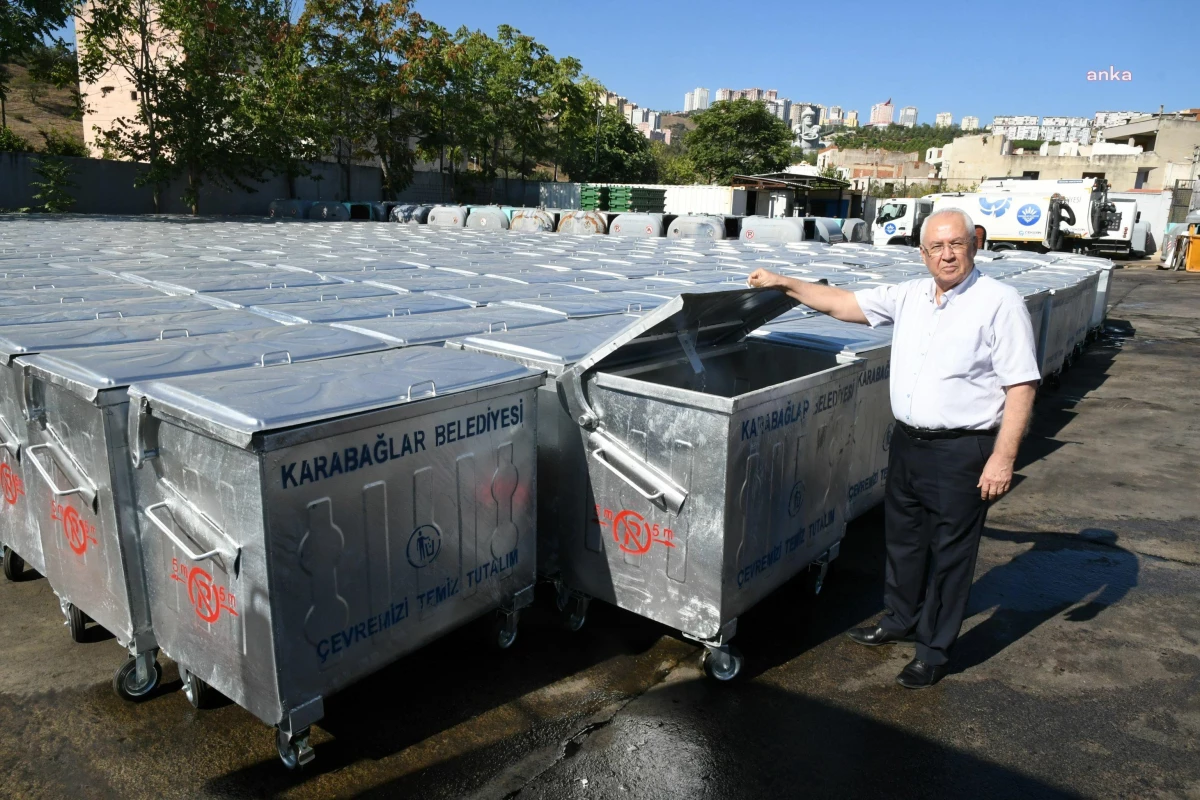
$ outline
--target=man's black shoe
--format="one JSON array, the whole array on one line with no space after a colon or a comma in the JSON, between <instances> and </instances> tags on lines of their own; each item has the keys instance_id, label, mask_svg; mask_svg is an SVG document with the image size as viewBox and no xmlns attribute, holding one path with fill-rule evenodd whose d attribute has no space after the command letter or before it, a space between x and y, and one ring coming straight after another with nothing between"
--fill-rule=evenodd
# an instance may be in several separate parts
<instances>
[{"instance_id":1,"label":"man's black shoe","mask_svg":"<svg viewBox=\"0 0 1200 800\"><path fill-rule=\"evenodd\" d=\"M947 667L943 665L930 665L918 659L913 659L896 678L897 683L908 689L922 689L931 687L947 674Z\"/></svg>"},{"instance_id":2,"label":"man's black shoe","mask_svg":"<svg viewBox=\"0 0 1200 800\"><path fill-rule=\"evenodd\" d=\"M855 642L869 646L876 646L893 643L899 641L911 641L911 636L891 632L878 625L851 629L847 634Z\"/></svg>"}]
</instances>

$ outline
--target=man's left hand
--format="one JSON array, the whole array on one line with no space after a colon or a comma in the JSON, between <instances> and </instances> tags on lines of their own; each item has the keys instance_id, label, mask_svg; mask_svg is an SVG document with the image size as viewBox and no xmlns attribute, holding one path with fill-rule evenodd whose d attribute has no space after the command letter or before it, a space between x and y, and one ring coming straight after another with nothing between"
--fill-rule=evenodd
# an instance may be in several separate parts
<instances>
[{"instance_id":1,"label":"man's left hand","mask_svg":"<svg viewBox=\"0 0 1200 800\"><path fill-rule=\"evenodd\" d=\"M1009 491L1012 482L1014 467L1014 459L993 453L988 460L978 484L981 491L981 497L986 501L997 500Z\"/></svg>"}]
</instances>

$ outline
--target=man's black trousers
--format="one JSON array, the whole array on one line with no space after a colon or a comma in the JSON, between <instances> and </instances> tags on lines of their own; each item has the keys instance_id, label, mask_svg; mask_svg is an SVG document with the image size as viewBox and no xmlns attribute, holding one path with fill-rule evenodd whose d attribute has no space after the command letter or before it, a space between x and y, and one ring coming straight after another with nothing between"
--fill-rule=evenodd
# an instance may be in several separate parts
<instances>
[{"instance_id":1,"label":"man's black trousers","mask_svg":"<svg viewBox=\"0 0 1200 800\"><path fill-rule=\"evenodd\" d=\"M891 441L885 501L885 534L887 557L884 600L887 614L880 623L888 631L915 636L917 658L931 665L945 665L958 634L965 614L988 503L981 498L978 482L996 441L992 435L970 435L949 439L925 440L914 438L897 425Z\"/></svg>"}]
</instances>

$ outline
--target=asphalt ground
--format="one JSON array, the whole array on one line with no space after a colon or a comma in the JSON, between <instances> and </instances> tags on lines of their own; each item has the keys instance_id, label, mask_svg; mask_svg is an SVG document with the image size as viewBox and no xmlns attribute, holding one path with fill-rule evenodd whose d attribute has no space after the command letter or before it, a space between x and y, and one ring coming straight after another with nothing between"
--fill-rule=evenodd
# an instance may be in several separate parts
<instances>
[{"instance_id":1,"label":"asphalt ground","mask_svg":"<svg viewBox=\"0 0 1200 800\"><path fill-rule=\"evenodd\" d=\"M802 579L788 584L742 618L736 640L747 660L740 680L720 686L702 677L698 647L657 624L596 603L580 633L564 632L546 596L523 618L519 642L508 652L494 650L482 625L471 625L327 700L325 719L314 728L315 762L293 773L278 762L272 731L234 704L197 711L184 698L175 666L165 659L163 686L143 703L122 702L111 690L111 675L124 655L106 631L92 627L88 643L72 644L48 582L36 576L0 584L0 795L17 797L124 798L156 797L670 798L879 797L1200 797L1200 363L1200 277L1129 264L1115 272L1106 332L1038 402L1013 491L993 507L980 553L968 617L947 678L927 692L904 691L893 679L914 652L911 645L863 649L842 634L882 613L883 529L878 511L852 523L822 594L812 597Z\"/></svg>"}]
</instances>

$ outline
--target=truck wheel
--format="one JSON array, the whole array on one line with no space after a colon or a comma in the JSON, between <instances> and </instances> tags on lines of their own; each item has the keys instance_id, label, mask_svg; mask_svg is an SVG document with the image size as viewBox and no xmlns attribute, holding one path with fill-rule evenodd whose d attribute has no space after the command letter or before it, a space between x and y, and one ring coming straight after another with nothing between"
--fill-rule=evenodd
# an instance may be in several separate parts
<instances>
[{"instance_id":1,"label":"truck wheel","mask_svg":"<svg viewBox=\"0 0 1200 800\"><path fill-rule=\"evenodd\" d=\"M21 556L11 550L8 546L3 546L3 571L6 578L10 581L16 581L20 579L24 570L24 562Z\"/></svg>"}]
</instances>

